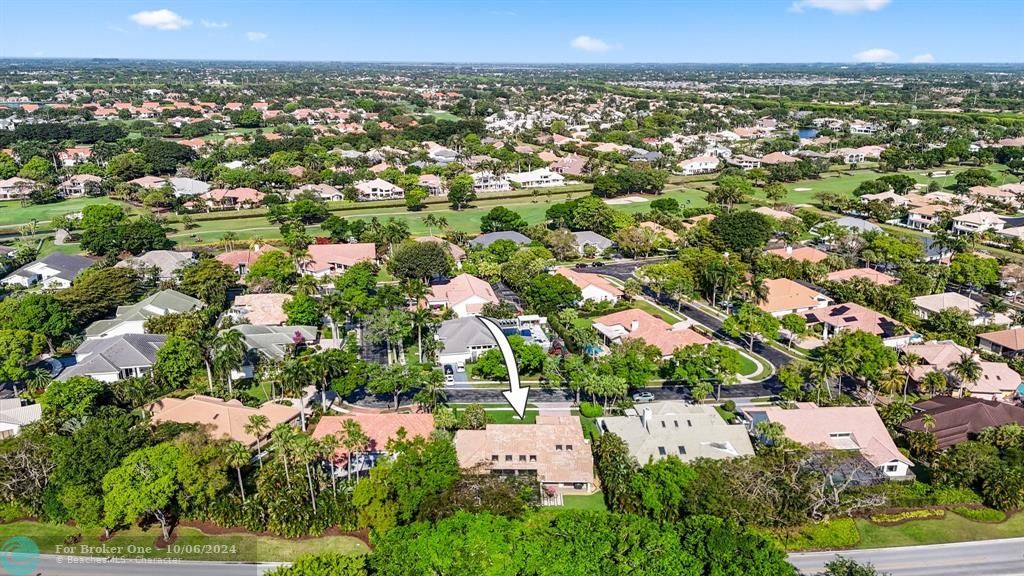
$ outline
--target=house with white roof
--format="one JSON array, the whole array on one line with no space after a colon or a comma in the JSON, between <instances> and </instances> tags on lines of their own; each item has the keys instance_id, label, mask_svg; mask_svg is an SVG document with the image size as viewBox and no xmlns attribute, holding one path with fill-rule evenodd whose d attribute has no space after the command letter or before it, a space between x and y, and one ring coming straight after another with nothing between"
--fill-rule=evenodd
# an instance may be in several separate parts
<instances>
[{"instance_id":1,"label":"house with white roof","mask_svg":"<svg viewBox=\"0 0 1024 576\"><path fill-rule=\"evenodd\" d=\"M679 162L678 166L681 173L685 175L694 175L714 172L719 168L721 161L717 156L705 155L691 158Z\"/></svg>"},{"instance_id":2,"label":"house with white roof","mask_svg":"<svg viewBox=\"0 0 1024 576\"><path fill-rule=\"evenodd\" d=\"M372 180L358 182L354 185L357 191L358 199L363 201L382 200L387 200L404 198L404 189L395 185L380 178L376 178Z\"/></svg>"},{"instance_id":3,"label":"house with white roof","mask_svg":"<svg viewBox=\"0 0 1024 576\"><path fill-rule=\"evenodd\" d=\"M741 424L728 424L718 413L714 407L703 405L691 405L681 401L663 401L646 404L625 410L623 416L609 416L598 419L597 426L600 434L614 433L625 442L631 455L642 464L674 456L685 462L699 458L722 459L753 455L754 451L745 426Z\"/></svg>"},{"instance_id":4,"label":"house with white roof","mask_svg":"<svg viewBox=\"0 0 1024 576\"><path fill-rule=\"evenodd\" d=\"M580 289L583 301L617 303L624 294L622 290L612 284L608 280L597 274L585 274L568 267L560 267L554 273L565 277Z\"/></svg>"},{"instance_id":5,"label":"house with white roof","mask_svg":"<svg viewBox=\"0 0 1024 576\"><path fill-rule=\"evenodd\" d=\"M565 185L565 178L560 174L553 172L547 168L540 168L532 171L507 174L506 177L509 181L523 188L533 188L556 187Z\"/></svg>"},{"instance_id":6,"label":"house with white roof","mask_svg":"<svg viewBox=\"0 0 1024 576\"><path fill-rule=\"evenodd\" d=\"M202 301L174 290L163 290L152 295L135 304L118 307L114 318L98 320L86 328L85 333L87 339L104 338L126 334L145 334L144 324L149 318L171 314L179 314L199 309L204 306Z\"/></svg>"},{"instance_id":7,"label":"house with white roof","mask_svg":"<svg viewBox=\"0 0 1024 576\"><path fill-rule=\"evenodd\" d=\"M474 192L501 192L511 190L511 184L506 178L498 176L491 172L487 171L473 172L471 176L474 182Z\"/></svg>"},{"instance_id":8,"label":"house with white roof","mask_svg":"<svg viewBox=\"0 0 1024 576\"><path fill-rule=\"evenodd\" d=\"M0 284L28 287L38 284L45 288L53 288L60 289L69 287L76 276L95 262L91 259L80 256L60 253L53 253L41 259L27 264L15 270L7 276L0 280Z\"/></svg>"},{"instance_id":9,"label":"house with white roof","mask_svg":"<svg viewBox=\"0 0 1024 576\"><path fill-rule=\"evenodd\" d=\"M932 315L947 309L953 308L967 313L972 319L972 324L976 326L987 324L997 324L1008 325L1013 323L1012 319L1004 313L998 313L990 315L984 311L982 304L962 294L953 292L947 292L938 294L926 295L913 298L911 302L915 305L917 314L921 319L926 319Z\"/></svg>"},{"instance_id":10,"label":"house with white roof","mask_svg":"<svg viewBox=\"0 0 1024 576\"><path fill-rule=\"evenodd\" d=\"M995 213L984 211L964 214L953 217L952 230L957 233L964 234L968 234L990 230L999 231L1005 227L1006 221L1001 217Z\"/></svg>"}]
</instances>

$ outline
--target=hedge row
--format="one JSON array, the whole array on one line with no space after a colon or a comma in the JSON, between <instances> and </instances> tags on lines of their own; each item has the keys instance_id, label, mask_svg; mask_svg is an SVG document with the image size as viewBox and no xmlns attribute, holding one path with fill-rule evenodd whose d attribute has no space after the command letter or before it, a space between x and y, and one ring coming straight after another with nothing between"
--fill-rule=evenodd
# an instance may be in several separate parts
<instances>
[{"instance_id":1,"label":"hedge row","mask_svg":"<svg viewBox=\"0 0 1024 576\"><path fill-rule=\"evenodd\" d=\"M1001 511L989 508L979 508L957 507L952 509L953 512L967 519L978 522L991 523L998 523L1006 520L1006 514Z\"/></svg>"}]
</instances>

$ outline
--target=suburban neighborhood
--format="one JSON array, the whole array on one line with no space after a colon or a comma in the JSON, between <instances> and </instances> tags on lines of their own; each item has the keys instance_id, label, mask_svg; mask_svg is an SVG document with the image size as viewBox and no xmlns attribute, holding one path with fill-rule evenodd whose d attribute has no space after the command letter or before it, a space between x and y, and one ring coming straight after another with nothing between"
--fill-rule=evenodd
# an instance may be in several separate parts
<instances>
[{"instance_id":1,"label":"suburban neighborhood","mask_svg":"<svg viewBox=\"0 0 1024 576\"><path fill-rule=\"evenodd\" d=\"M274 575L651 574L898 575L929 561L929 546L978 541L1019 553L1024 527L1024 72L1018 65L954 65L863 61L848 65L457 64L4 58L0 64L0 534L40 572L61 556L192 561L183 574L254 564ZM194 24L170 9L135 13L131 21L172 36ZM1002 573L964 550L960 564L934 565L933 574L1024 574L1024 562ZM583 35L572 42L614 56L620 47ZM832 3L796 2L790 12L833 11ZM229 24L195 18L195 27L217 35ZM145 552L103 554L100 545L144 547Z\"/></svg>"}]
</instances>

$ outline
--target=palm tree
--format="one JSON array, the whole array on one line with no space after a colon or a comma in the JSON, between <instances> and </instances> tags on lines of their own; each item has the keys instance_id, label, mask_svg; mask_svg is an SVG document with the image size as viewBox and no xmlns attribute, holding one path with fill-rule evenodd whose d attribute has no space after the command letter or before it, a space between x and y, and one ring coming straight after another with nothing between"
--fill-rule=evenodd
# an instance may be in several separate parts
<instances>
[{"instance_id":1,"label":"palm tree","mask_svg":"<svg viewBox=\"0 0 1024 576\"><path fill-rule=\"evenodd\" d=\"M948 384L947 376L943 373L938 371L933 371L926 374L922 380L920 386L930 392L934 396L937 390L945 390Z\"/></svg>"},{"instance_id":2,"label":"palm tree","mask_svg":"<svg viewBox=\"0 0 1024 576\"><path fill-rule=\"evenodd\" d=\"M41 367L31 371L31 376L27 383L30 391L33 396L37 396L43 393L45 390L53 380L53 373L47 368Z\"/></svg>"},{"instance_id":3,"label":"palm tree","mask_svg":"<svg viewBox=\"0 0 1024 576\"><path fill-rule=\"evenodd\" d=\"M244 428L245 433L252 435L256 438L257 451L257 455L261 469L263 465L262 454L262 439L264 435L269 428L269 420L267 416L260 414L251 414Z\"/></svg>"},{"instance_id":4,"label":"palm tree","mask_svg":"<svg viewBox=\"0 0 1024 576\"><path fill-rule=\"evenodd\" d=\"M298 434L292 427L285 423L276 426L271 433L271 438L274 448L278 455L282 460L285 471L287 484L291 489L289 460Z\"/></svg>"},{"instance_id":5,"label":"palm tree","mask_svg":"<svg viewBox=\"0 0 1024 576\"><path fill-rule=\"evenodd\" d=\"M332 492L336 493L336 481L335 458L335 454L339 447L341 447L341 442L338 437L332 434L328 434L320 439L320 448L328 461L331 473L332 488Z\"/></svg>"},{"instance_id":6,"label":"palm tree","mask_svg":"<svg viewBox=\"0 0 1024 576\"><path fill-rule=\"evenodd\" d=\"M975 384L980 378L982 373L982 369L981 365L975 357L970 352L966 352L961 355L959 360L950 366L951 373L958 378L960 385L960 396L963 397L968 384Z\"/></svg>"},{"instance_id":7,"label":"palm tree","mask_svg":"<svg viewBox=\"0 0 1024 576\"><path fill-rule=\"evenodd\" d=\"M843 374L839 364L832 356L823 356L810 366L810 374L813 379L824 386L830 398L832 398L832 393L830 383L833 379L837 379ZM841 393L841 390L836 391Z\"/></svg>"},{"instance_id":8,"label":"palm tree","mask_svg":"<svg viewBox=\"0 0 1024 576\"><path fill-rule=\"evenodd\" d=\"M304 434L297 434L293 447L294 454L304 464L313 513L315 516L317 509L316 499L310 462L316 459L319 454L319 446L317 442L310 437Z\"/></svg>"},{"instance_id":9,"label":"palm tree","mask_svg":"<svg viewBox=\"0 0 1024 576\"><path fill-rule=\"evenodd\" d=\"M251 461L251 455L245 445L237 441L232 441L225 446L225 463L230 467L235 468L243 504L245 503L246 499L241 469Z\"/></svg>"},{"instance_id":10,"label":"palm tree","mask_svg":"<svg viewBox=\"0 0 1024 576\"><path fill-rule=\"evenodd\" d=\"M1009 309L1009 305L1003 298L992 296L982 305L982 309L986 317L986 324L991 324L993 318L999 314L1005 314Z\"/></svg>"},{"instance_id":11,"label":"palm tree","mask_svg":"<svg viewBox=\"0 0 1024 576\"><path fill-rule=\"evenodd\" d=\"M747 290L750 303L757 305L761 304L767 301L769 294L769 290L762 277L754 276L749 282Z\"/></svg>"},{"instance_id":12,"label":"palm tree","mask_svg":"<svg viewBox=\"0 0 1024 576\"><path fill-rule=\"evenodd\" d=\"M303 400L303 388L309 380L310 374L306 363L298 359L290 359L283 364L282 369L282 392L285 397L299 399L299 411L301 427L304 432L306 430L305 407Z\"/></svg>"},{"instance_id":13,"label":"palm tree","mask_svg":"<svg viewBox=\"0 0 1024 576\"><path fill-rule=\"evenodd\" d=\"M903 386L903 394L904 400L906 400L909 381L913 367L920 363L921 357L904 349L898 358L900 365L905 369L905 380Z\"/></svg>"},{"instance_id":14,"label":"palm tree","mask_svg":"<svg viewBox=\"0 0 1024 576\"><path fill-rule=\"evenodd\" d=\"M247 348L243 334L239 330L228 329L217 335L212 344L213 357L219 371L224 373L228 387L229 395L233 395L233 379L231 375L232 371L240 367L246 356Z\"/></svg>"},{"instance_id":15,"label":"palm tree","mask_svg":"<svg viewBox=\"0 0 1024 576\"><path fill-rule=\"evenodd\" d=\"M444 378L440 370L434 369L425 370L421 378L422 386L420 393L417 394L417 401L422 406L426 407L428 412L433 412L434 408L443 400L447 400Z\"/></svg>"},{"instance_id":16,"label":"palm tree","mask_svg":"<svg viewBox=\"0 0 1024 576\"><path fill-rule=\"evenodd\" d=\"M234 242L238 240L238 236L235 232L229 231L224 233L221 237L221 241L226 251L232 250L234 246Z\"/></svg>"},{"instance_id":17,"label":"palm tree","mask_svg":"<svg viewBox=\"0 0 1024 576\"><path fill-rule=\"evenodd\" d=\"M417 340L418 360L421 364L424 360L423 351L422 330L435 324L435 320L433 312L427 308L422 308L418 307L409 314L409 319L417 334Z\"/></svg>"},{"instance_id":18,"label":"palm tree","mask_svg":"<svg viewBox=\"0 0 1024 576\"><path fill-rule=\"evenodd\" d=\"M925 413L922 418L922 426L925 431L930 433L934 428L936 424L934 418L931 414Z\"/></svg>"},{"instance_id":19,"label":"palm tree","mask_svg":"<svg viewBox=\"0 0 1024 576\"><path fill-rule=\"evenodd\" d=\"M344 420L342 427L342 436L341 443L345 448L347 452L347 459L348 477L352 478L352 466L353 454L357 449L361 449L366 445L369 440L358 421L351 418Z\"/></svg>"}]
</instances>

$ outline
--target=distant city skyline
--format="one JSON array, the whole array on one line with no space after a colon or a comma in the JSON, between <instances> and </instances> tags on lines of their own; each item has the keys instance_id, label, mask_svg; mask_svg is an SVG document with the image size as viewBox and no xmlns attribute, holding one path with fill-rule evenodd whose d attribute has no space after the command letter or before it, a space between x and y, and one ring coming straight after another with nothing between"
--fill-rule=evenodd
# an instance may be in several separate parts
<instances>
[{"instance_id":1,"label":"distant city skyline","mask_svg":"<svg viewBox=\"0 0 1024 576\"><path fill-rule=\"evenodd\" d=\"M0 4L0 23L5 24L5 40L0 57L53 57L233 60L388 62L579 63L1011 63L1024 62L1024 45L1015 41L1024 18L1024 3L1005 0L969 2L905 0L621 1L511 1L507 2L364 0L329 2L313 0L243 3L184 1L59 1ZM971 26L982 16L984 25Z\"/></svg>"}]
</instances>

